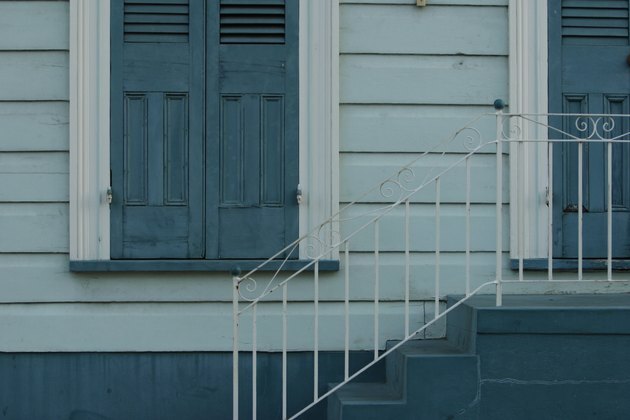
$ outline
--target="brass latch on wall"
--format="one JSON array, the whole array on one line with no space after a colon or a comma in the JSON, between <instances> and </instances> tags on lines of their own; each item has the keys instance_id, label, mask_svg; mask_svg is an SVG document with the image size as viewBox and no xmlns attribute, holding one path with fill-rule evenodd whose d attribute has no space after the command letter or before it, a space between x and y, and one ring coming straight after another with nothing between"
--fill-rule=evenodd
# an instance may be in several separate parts
<instances>
[{"instance_id":1,"label":"brass latch on wall","mask_svg":"<svg viewBox=\"0 0 630 420\"><path fill-rule=\"evenodd\" d=\"M419 6L426 6L426 0L415 0L417 1L416 5Z\"/></svg>"}]
</instances>

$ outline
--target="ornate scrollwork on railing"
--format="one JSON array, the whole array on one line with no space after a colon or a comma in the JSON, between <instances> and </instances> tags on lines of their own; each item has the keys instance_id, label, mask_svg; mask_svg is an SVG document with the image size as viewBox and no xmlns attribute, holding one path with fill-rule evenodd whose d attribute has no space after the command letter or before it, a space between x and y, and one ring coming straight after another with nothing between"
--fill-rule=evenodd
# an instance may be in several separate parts
<instances>
[{"instance_id":1,"label":"ornate scrollwork on railing","mask_svg":"<svg viewBox=\"0 0 630 420\"><path fill-rule=\"evenodd\" d=\"M257 292L258 288L258 281L254 278L249 276L240 279L239 283L238 292L240 298L245 301L251 302L257 299L258 296L254 297L248 296L244 293L245 291L249 294L253 294ZM271 285L271 282L269 282L264 291L260 295L264 294Z\"/></svg>"},{"instance_id":2,"label":"ornate scrollwork on railing","mask_svg":"<svg viewBox=\"0 0 630 420\"><path fill-rule=\"evenodd\" d=\"M281 273L285 265L289 260L297 251L299 243L296 243L287 248L286 255L283 259L272 260L277 262L279 266L276 270L271 272L271 279L268 280L265 286L262 290L259 290L259 283L257 279L248 274L239 278L238 283L238 294L242 300L249 302L257 301L275 289L274 284Z\"/></svg>"},{"instance_id":3,"label":"ornate scrollwork on railing","mask_svg":"<svg viewBox=\"0 0 630 420\"><path fill-rule=\"evenodd\" d=\"M380 186L379 191L382 197L392 199L398 192L398 199L399 199L406 194L413 191L412 184L416 177L414 170L408 167L403 167L395 176L381 183Z\"/></svg>"},{"instance_id":4,"label":"ornate scrollwork on railing","mask_svg":"<svg viewBox=\"0 0 630 420\"><path fill-rule=\"evenodd\" d=\"M518 116L514 115L509 115L505 122L508 124L504 124L501 128L501 132L503 139L508 140L517 140L522 138L523 133L523 129L520 123L531 122L535 122L530 120L524 120Z\"/></svg>"},{"instance_id":5,"label":"ornate scrollwork on railing","mask_svg":"<svg viewBox=\"0 0 630 420\"><path fill-rule=\"evenodd\" d=\"M483 137L481 133L477 128L471 127L467 127L457 132L456 137L459 137L459 135L464 135L462 142L464 147L467 151L472 152L476 150L483 145Z\"/></svg>"},{"instance_id":6,"label":"ornate scrollwork on railing","mask_svg":"<svg viewBox=\"0 0 630 420\"><path fill-rule=\"evenodd\" d=\"M615 121L613 117L609 116L578 116L575 121L575 127L578 131L582 139L597 139L602 140L606 138L605 136L610 133L615 129Z\"/></svg>"},{"instance_id":7,"label":"ornate scrollwork on railing","mask_svg":"<svg viewBox=\"0 0 630 420\"><path fill-rule=\"evenodd\" d=\"M332 252L341 239L341 233L338 229L339 221L334 219L327 223L320 225L316 231L305 237L304 236L303 242L307 243L304 247L305 256L310 259L317 259Z\"/></svg>"}]
</instances>

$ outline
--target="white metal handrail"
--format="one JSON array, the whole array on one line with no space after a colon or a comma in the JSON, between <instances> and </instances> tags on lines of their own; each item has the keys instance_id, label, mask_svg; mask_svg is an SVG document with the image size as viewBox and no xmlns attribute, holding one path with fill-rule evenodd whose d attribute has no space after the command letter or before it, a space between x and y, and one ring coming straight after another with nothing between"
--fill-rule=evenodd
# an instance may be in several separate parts
<instances>
[{"instance_id":1,"label":"white metal handrail","mask_svg":"<svg viewBox=\"0 0 630 420\"><path fill-rule=\"evenodd\" d=\"M577 280L583 280L583 156L584 145L594 143L607 144L607 275L604 281L613 281L612 242L612 186L613 144L630 144L629 115L599 114L508 114L499 109L495 114L488 114L475 119L448 138L400 169L392 176L374 186L359 198L346 205L334 215L247 274L234 273L233 282L233 407L234 419L239 416L238 359L241 348L239 341L240 319L247 314L252 316L252 346L246 350L252 354L252 419L257 417L257 306L276 290L282 289L282 419L295 418L303 413L385 357L398 347L419 334L445 316L453 307L441 312L441 227L442 181L457 168L466 168L465 193L460 202L465 204L465 275L461 290L466 299L490 285L496 286L496 306L502 305L503 283L527 282L524 271L523 226L520 209L511 224L518 237L518 279L504 278L503 209L504 145L516 145L517 151L528 143L546 147L548 166L548 201L547 246L548 282L565 280L553 277L553 145L567 142L578 143L578 251ZM313 350L313 400L297 413L287 413L288 287L290 281L313 270ZM410 270L411 238L410 203L422 192L427 191L429 186L434 186L435 230L434 319L417 330L410 327ZM320 261L338 254L343 262L344 295L342 303L344 310L344 381L320 396L318 380L319 348ZM472 185L471 157L482 153L493 153L496 157L496 193L495 200L496 224L495 254L496 260L494 279L474 288L471 276L471 203ZM379 347L379 312L381 303L380 254L380 222L395 209L400 207L404 211L404 232L400 242L404 250L404 292L400 299L404 303L401 315L404 332L397 345L382 353ZM351 246L368 229L373 231L373 245L370 250L374 260L373 325L374 344L372 361L355 373L350 374L349 361ZM446 146L463 140L464 151L453 162L443 167L427 165L428 156L446 156ZM364 199L375 193L390 201L373 210L354 217L351 212ZM310 261L297 271L282 276L283 265L301 249L309 255ZM281 264L260 289L256 277L268 263ZM487 141L477 124L487 117L496 119L495 130ZM528 126L541 127L549 134L546 138L527 138ZM549 118L559 118L565 122L560 127L549 125ZM526 197L520 187L516 205L522 205ZM519 159L516 170L517 182L522 182ZM420 171L425 172L423 177L417 176Z\"/></svg>"}]
</instances>

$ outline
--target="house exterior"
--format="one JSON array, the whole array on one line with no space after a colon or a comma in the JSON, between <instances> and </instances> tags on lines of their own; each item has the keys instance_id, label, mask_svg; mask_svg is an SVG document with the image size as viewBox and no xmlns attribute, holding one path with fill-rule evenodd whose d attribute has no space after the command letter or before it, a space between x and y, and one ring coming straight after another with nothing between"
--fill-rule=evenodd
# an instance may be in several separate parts
<instances>
[{"instance_id":1,"label":"house exterior","mask_svg":"<svg viewBox=\"0 0 630 420\"><path fill-rule=\"evenodd\" d=\"M606 271L606 237L593 232L606 231L606 211L588 211L584 246L575 244L576 210L548 213L549 155L545 144L506 142L502 152L496 153L497 121L493 104L498 98L507 103L506 114L586 113L593 114L630 114L630 94L625 57L629 52L628 0L603 7L597 1L451 0L370 0L169 1L111 0L29 1L0 1L0 362L0 417L10 419L231 418L234 280L288 246L278 257L287 267L271 262L256 275L242 277L243 298L255 299L288 272L309 268L290 282L290 304L277 292L257 303L257 333L251 338L252 319L243 317L239 334L242 349L258 349L260 417L280 417L282 350L288 352L288 387L296 400L309 402L312 389L313 340L317 346L321 388L343 379L343 350L352 352L354 371L403 334L402 307L410 308L406 332L421 328L446 309L446 295L465 294L490 281L546 278L546 262L559 258L558 264L594 264L584 278L593 280ZM628 144L620 143L614 167L614 270L606 282L523 282L504 285L506 293L627 293L628 230ZM330 246L394 201L407 185L398 170L414 159L417 181L464 159L471 167L460 166L443 177L443 182L397 202L397 208L383 215L380 231L372 226L338 246ZM547 139L551 119L505 136L514 140ZM474 149L456 132L468 126L491 147ZM447 329L441 320L422 332L424 338L442 338ZM330 232L309 243L310 232L332 216ZM553 200L578 201L576 192L558 188ZM389 194L380 183L392 175L401 189ZM241 375L251 375L251 355L243 354ZM249 418L252 402L241 397L241 418ZM344 307L352 315L344 349ZM376 365L365 380L379 380L384 366ZM587 63L602 61L611 75L601 82L601 68ZM289 314L287 340L282 337L283 312ZM326 413L325 402L315 407L312 419ZM313 303L313 270L317 272L316 307ZM552 242L548 241L549 220L555 220ZM462 236L465 224L472 234L467 245ZM575 280L575 274L559 273L557 279ZM306 404L289 403L289 415ZM621 141L629 129L621 118ZM411 282L404 294L405 266ZM593 184L589 199L601 188ZM295 248L289 244L306 234ZM344 299L346 279L351 286Z\"/></svg>"}]
</instances>

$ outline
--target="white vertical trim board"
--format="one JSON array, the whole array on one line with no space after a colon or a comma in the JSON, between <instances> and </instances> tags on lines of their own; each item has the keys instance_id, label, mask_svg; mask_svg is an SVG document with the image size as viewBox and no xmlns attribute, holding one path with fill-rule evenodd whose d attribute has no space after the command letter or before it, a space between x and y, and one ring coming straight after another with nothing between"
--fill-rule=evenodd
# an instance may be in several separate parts
<instances>
[{"instance_id":1,"label":"white vertical trim board","mask_svg":"<svg viewBox=\"0 0 630 420\"><path fill-rule=\"evenodd\" d=\"M510 38L509 81L510 79L509 104L510 113L544 114L548 112L548 58L547 35L547 0L509 0ZM543 258L547 256L547 228L548 218L546 204L546 190L548 182L546 144L523 143L519 152L517 144L511 144L510 151L510 242L511 258L518 258L518 226L524 234L524 258ZM522 138L547 139L547 131L543 126L524 125L518 130L512 130L513 135ZM521 165L520 170L523 190L519 189L517 173L518 161ZM518 220L520 205L522 220ZM523 203L519 203L519 190Z\"/></svg>"},{"instance_id":2,"label":"white vertical trim board","mask_svg":"<svg viewBox=\"0 0 630 420\"><path fill-rule=\"evenodd\" d=\"M310 232L314 227L334 214L338 210L339 152L338 128L339 124L339 81L338 0L322 0L316 1L300 0L300 183L302 187L304 200L300 212L300 236ZM300 252L302 258L306 258L306 251L303 247Z\"/></svg>"},{"instance_id":3,"label":"white vertical trim board","mask_svg":"<svg viewBox=\"0 0 630 420\"><path fill-rule=\"evenodd\" d=\"M108 260L110 247L109 205L106 200L106 193L109 186L109 124L110 0L70 0L70 260ZM316 1L300 0L300 183L304 193L304 202L300 210L300 235L309 231L320 222L330 217L338 208L338 179L339 75L338 0L324 0Z\"/></svg>"},{"instance_id":4,"label":"white vertical trim board","mask_svg":"<svg viewBox=\"0 0 630 420\"><path fill-rule=\"evenodd\" d=\"M109 186L109 66L110 59L109 36L109 0L70 0L70 260L109 260L109 207L106 201L106 193Z\"/></svg>"}]
</instances>

